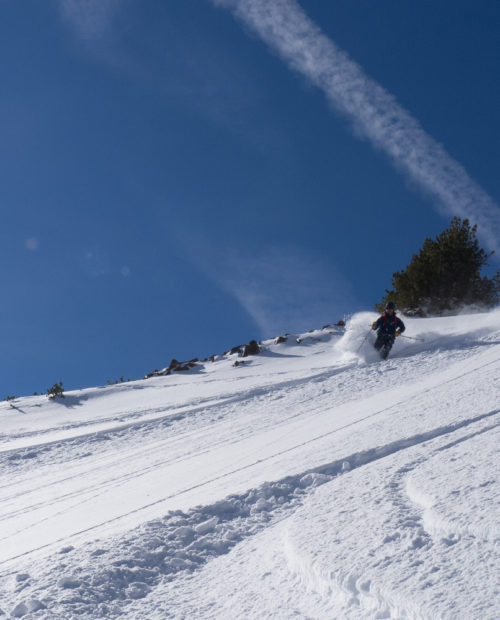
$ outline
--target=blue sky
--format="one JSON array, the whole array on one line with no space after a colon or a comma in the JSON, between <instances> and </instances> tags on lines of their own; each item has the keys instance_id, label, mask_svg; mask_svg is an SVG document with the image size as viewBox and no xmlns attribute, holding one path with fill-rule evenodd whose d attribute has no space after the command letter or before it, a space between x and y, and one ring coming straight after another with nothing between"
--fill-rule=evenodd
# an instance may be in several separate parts
<instances>
[{"instance_id":1,"label":"blue sky","mask_svg":"<svg viewBox=\"0 0 500 620\"><path fill-rule=\"evenodd\" d=\"M274 0L50 0L0 1L1 96L0 101L0 203L2 211L0 284L2 288L0 398L43 391L59 380L69 389L102 384L120 377L137 378L176 359L207 356L248 340L317 327L360 309L371 309L389 287L392 273L406 266L425 238L445 229L454 213L479 220L483 246L494 249L499 242L500 162L499 4L496 0L421 2L354 0Z\"/></svg>"}]
</instances>

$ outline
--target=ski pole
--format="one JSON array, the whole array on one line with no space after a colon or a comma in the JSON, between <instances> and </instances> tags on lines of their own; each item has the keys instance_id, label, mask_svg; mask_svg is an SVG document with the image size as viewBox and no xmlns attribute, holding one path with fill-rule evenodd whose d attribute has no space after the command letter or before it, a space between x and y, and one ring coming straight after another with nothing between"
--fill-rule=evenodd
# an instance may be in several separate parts
<instances>
[{"instance_id":1,"label":"ski pole","mask_svg":"<svg viewBox=\"0 0 500 620\"><path fill-rule=\"evenodd\" d=\"M425 340L420 338L411 337L400 334L401 337L408 339L414 340L416 341L425 342Z\"/></svg>"},{"instance_id":2,"label":"ski pole","mask_svg":"<svg viewBox=\"0 0 500 620\"><path fill-rule=\"evenodd\" d=\"M365 342L367 340L368 336L372 330L370 329L356 351L356 355L357 354Z\"/></svg>"}]
</instances>

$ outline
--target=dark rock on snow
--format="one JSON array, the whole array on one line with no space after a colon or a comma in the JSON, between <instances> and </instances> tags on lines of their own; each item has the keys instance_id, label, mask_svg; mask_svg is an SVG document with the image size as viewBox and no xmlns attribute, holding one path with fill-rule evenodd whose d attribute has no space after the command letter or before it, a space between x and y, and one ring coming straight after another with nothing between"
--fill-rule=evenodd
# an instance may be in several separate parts
<instances>
[{"instance_id":1,"label":"dark rock on snow","mask_svg":"<svg viewBox=\"0 0 500 620\"><path fill-rule=\"evenodd\" d=\"M244 346L242 353L242 357L246 357L249 355L259 354L260 352L260 348L258 344L255 340L251 340L248 344Z\"/></svg>"}]
</instances>

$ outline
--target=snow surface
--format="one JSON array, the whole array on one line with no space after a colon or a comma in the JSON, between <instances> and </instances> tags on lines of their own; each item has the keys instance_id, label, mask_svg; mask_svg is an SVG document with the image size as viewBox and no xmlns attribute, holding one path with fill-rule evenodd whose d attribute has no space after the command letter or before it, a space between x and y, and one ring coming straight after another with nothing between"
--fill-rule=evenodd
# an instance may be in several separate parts
<instances>
[{"instance_id":1,"label":"snow surface","mask_svg":"<svg viewBox=\"0 0 500 620\"><path fill-rule=\"evenodd\" d=\"M373 349L372 313L354 315L345 329L332 325L277 344L267 340L260 355L238 360L235 354L200 363L188 372L112 386L71 392L57 401L38 396L0 403L0 616L31 618L359 618L425 618L494 620L500 616L498 444L500 436L500 310L492 313L434 319L407 319L405 337L398 338L389 359L382 363Z\"/></svg>"}]
</instances>

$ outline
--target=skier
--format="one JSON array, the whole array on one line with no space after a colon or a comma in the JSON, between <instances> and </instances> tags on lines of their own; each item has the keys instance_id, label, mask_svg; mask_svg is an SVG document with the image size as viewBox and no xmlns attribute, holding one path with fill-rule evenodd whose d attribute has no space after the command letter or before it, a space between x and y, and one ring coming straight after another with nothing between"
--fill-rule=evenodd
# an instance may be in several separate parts
<instances>
[{"instance_id":1,"label":"skier","mask_svg":"<svg viewBox=\"0 0 500 620\"><path fill-rule=\"evenodd\" d=\"M373 322L372 327L373 330L377 330L377 338L374 345L375 349L379 351L382 358L386 359L394 343L396 337L405 331L405 325L396 315L395 310L395 306L393 302L388 302L384 312L377 321Z\"/></svg>"}]
</instances>

